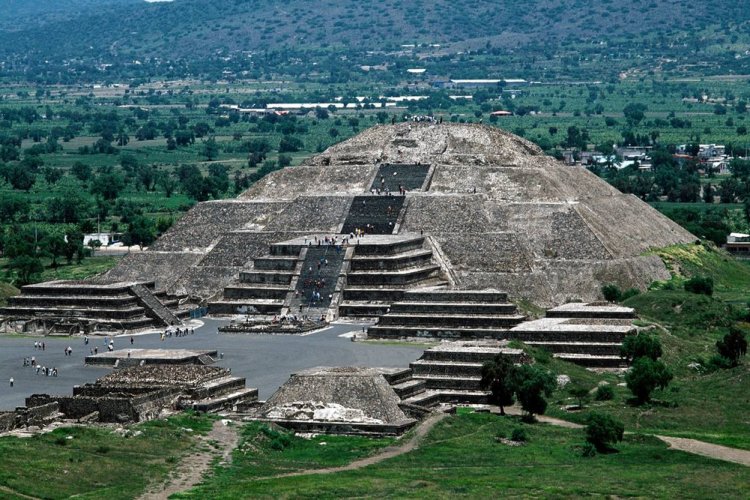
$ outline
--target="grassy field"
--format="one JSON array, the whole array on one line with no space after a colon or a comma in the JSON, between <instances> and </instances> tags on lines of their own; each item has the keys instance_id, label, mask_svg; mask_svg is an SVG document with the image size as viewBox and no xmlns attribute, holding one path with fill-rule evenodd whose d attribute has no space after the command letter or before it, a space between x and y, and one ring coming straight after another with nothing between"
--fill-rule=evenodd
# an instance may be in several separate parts
<instances>
[{"instance_id":1,"label":"grassy field","mask_svg":"<svg viewBox=\"0 0 750 500\"><path fill-rule=\"evenodd\" d=\"M246 426L241 446L235 453L232 466L217 469L215 474L202 485L176 497L181 498L338 498L363 497L428 498L523 496L539 497L626 496L684 498L727 498L747 496L750 492L750 470L744 467L667 450L666 445L656 439L639 435L629 435L617 448L617 452L589 458L582 457L580 448L584 440L582 431L558 428L542 424L527 425L514 418L472 413L452 416L434 428L416 451L358 470L322 475L307 475L275 479L270 476L288 471L333 465L342 461L324 458L331 453L329 446L345 448L347 461L360 453L371 451L372 444L352 438L319 438L312 440L292 438L284 449L273 449L256 426ZM529 441L522 446L509 446L497 441L497 437L509 437L514 428L524 427Z\"/></svg>"},{"instance_id":2,"label":"grassy field","mask_svg":"<svg viewBox=\"0 0 750 500\"><path fill-rule=\"evenodd\" d=\"M612 401L591 403L591 407L605 410L621 419L629 430L693 438L750 450L750 435L747 424L747 410L750 404L745 381L750 377L750 364L746 361L736 368L704 373L708 359L716 353L715 342L725 334L733 322L748 327L746 303L750 289L750 265L710 246L694 245L679 245L657 251L673 274L671 281L654 284L655 289L626 300L623 305L634 307L641 318L640 325L652 325L664 348L663 360L676 376L667 390L658 390L653 393L653 403L634 407L629 400L632 396L626 388L618 385L623 383L623 377L613 374L599 375L553 359L549 367L556 373L567 373L572 380L594 389L599 382L605 381L615 389L615 397ZM713 277L716 291L712 297L690 293L683 290L684 279L697 275ZM549 410L551 415L579 422L583 421L584 414L564 411L560 407L574 402L564 391L558 391Z\"/></svg>"},{"instance_id":3,"label":"grassy field","mask_svg":"<svg viewBox=\"0 0 750 500\"><path fill-rule=\"evenodd\" d=\"M124 437L103 428L76 427L58 429L50 433L22 439L10 437L0 438L0 488L0 498L23 498L12 493L51 499L59 499L72 497L85 498L130 499L145 489L148 484L163 480L184 454L195 445L194 435L208 432L212 424L211 419L184 414L162 421L153 421L130 428L129 437Z\"/></svg>"}]
</instances>

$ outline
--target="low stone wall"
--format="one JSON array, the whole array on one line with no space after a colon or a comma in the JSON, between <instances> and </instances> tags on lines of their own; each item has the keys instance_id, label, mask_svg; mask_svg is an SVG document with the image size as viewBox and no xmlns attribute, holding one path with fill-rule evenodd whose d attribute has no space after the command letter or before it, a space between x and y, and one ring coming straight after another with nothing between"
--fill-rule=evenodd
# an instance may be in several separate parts
<instances>
[{"instance_id":1,"label":"low stone wall","mask_svg":"<svg viewBox=\"0 0 750 500\"><path fill-rule=\"evenodd\" d=\"M263 421L270 422L293 431L301 433L314 433L344 435L362 435L374 437L383 436L397 436L402 434L416 424L417 420L409 420L399 424L376 424L360 423L332 422L305 420L279 420L257 419Z\"/></svg>"}]
</instances>

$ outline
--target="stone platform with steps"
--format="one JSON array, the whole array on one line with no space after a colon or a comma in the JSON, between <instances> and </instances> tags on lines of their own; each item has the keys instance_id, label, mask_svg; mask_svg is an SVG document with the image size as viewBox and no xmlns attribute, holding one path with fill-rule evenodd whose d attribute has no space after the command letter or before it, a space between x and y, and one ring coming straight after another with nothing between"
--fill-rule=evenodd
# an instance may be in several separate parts
<instances>
[{"instance_id":1,"label":"stone platform with steps","mask_svg":"<svg viewBox=\"0 0 750 500\"><path fill-rule=\"evenodd\" d=\"M524 316L517 313L516 306L507 301L507 294L493 290L460 290L427 289L405 291L400 300L391 304L387 313L381 316L377 324L368 329L368 338L383 339L427 338L460 340L490 338L504 338L508 330L523 321Z\"/></svg>"},{"instance_id":2,"label":"stone platform with steps","mask_svg":"<svg viewBox=\"0 0 750 500\"><path fill-rule=\"evenodd\" d=\"M195 365L156 364L116 370L93 383L73 387L73 396L52 396L44 394L35 394L25 400L28 408L57 403L62 414L69 419L94 419L100 422L115 422L120 423L135 422L159 418L164 412L186 409L208 412L231 410L240 405L247 405L257 401L258 389L245 387L245 378L232 376L228 369L213 366Z\"/></svg>"},{"instance_id":3,"label":"stone platform with steps","mask_svg":"<svg viewBox=\"0 0 750 500\"><path fill-rule=\"evenodd\" d=\"M217 356L218 350L158 349L121 349L92 355L85 356L85 364L89 365L110 366L121 368L132 366L157 365L183 365L187 364L198 365L212 364Z\"/></svg>"},{"instance_id":4,"label":"stone platform with steps","mask_svg":"<svg viewBox=\"0 0 750 500\"><path fill-rule=\"evenodd\" d=\"M24 332L63 333L69 334L126 333L180 324L190 314L191 306L181 307L179 297L167 295L164 291L155 291L154 282L121 282L106 284L72 281L55 281L22 287L20 295L8 298L8 305L0 309L0 314L5 318L6 330L10 324Z\"/></svg>"},{"instance_id":5,"label":"stone platform with steps","mask_svg":"<svg viewBox=\"0 0 750 500\"><path fill-rule=\"evenodd\" d=\"M431 408L441 403L456 404L481 404L487 402L488 391L482 390L480 386L482 365L499 354L510 356L515 363L523 363L529 360L522 350L508 348L506 342L446 342L426 350L420 359L411 363L409 369L399 372L390 382L405 404L420 407Z\"/></svg>"}]
</instances>

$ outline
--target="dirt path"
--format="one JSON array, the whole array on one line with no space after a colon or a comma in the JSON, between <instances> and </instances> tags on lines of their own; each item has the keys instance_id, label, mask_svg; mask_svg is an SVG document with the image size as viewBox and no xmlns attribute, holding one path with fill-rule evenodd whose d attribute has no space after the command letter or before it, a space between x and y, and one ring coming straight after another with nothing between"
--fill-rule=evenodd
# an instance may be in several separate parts
<instances>
[{"instance_id":1,"label":"dirt path","mask_svg":"<svg viewBox=\"0 0 750 500\"><path fill-rule=\"evenodd\" d=\"M32 500L39 500L39 498L23 494L16 491L8 487L0 485L0 493L5 493L14 497L22 498Z\"/></svg>"},{"instance_id":2,"label":"dirt path","mask_svg":"<svg viewBox=\"0 0 750 500\"><path fill-rule=\"evenodd\" d=\"M673 437L658 435L653 436L668 444L670 448L681 451L706 457L730 462L750 467L750 451L713 444L693 439ZM539 422L547 423L553 425L569 428L582 428L585 426L552 417L542 416L535 416ZM505 409L507 414L516 415L521 415L521 409L516 406Z\"/></svg>"},{"instance_id":3,"label":"dirt path","mask_svg":"<svg viewBox=\"0 0 750 500\"><path fill-rule=\"evenodd\" d=\"M447 414L440 412L434 413L418 425L412 437L407 441L397 446L390 446L384 449L379 453L350 463L344 466L321 469L304 470L267 477L257 479L269 479L308 475L328 474L359 469L363 468L412 451L418 447L421 441L437 423L447 417Z\"/></svg>"},{"instance_id":4,"label":"dirt path","mask_svg":"<svg viewBox=\"0 0 750 500\"><path fill-rule=\"evenodd\" d=\"M750 451L723 446L687 438L682 438L657 435L654 436L668 444L670 448L707 457L735 463L750 467Z\"/></svg>"},{"instance_id":5,"label":"dirt path","mask_svg":"<svg viewBox=\"0 0 750 500\"><path fill-rule=\"evenodd\" d=\"M232 452L237 445L239 440L237 425L225 425L224 421L219 420L214 423L211 431L206 435L199 438L198 449L185 457L174 469L178 472L165 483L156 486L142 495L139 500L165 500L171 495L191 488L201 481L205 473L209 471L215 458L221 457L221 461L230 462ZM218 443L218 450L210 446L212 442Z\"/></svg>"}]
</instances>

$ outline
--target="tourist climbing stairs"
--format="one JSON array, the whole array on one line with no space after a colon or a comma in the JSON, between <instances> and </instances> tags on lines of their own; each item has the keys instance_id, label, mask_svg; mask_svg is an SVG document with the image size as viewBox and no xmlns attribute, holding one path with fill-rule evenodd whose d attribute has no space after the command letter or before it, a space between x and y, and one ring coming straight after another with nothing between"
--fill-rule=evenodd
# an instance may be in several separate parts
<instances>
[{"instance_id":1,"label":"tourist climbing stairs","mask_svg":"<svg viewBox=\"0 0 750 500\"><path fill-rule=\"evenodd\" d=\"M319 313L324 313L331 305L331 299L336 289L337 282L340 274L345 255L345 249L340 246L323 244L308 247L297 284L294 297L289 306L290 313L313 316Z\"/></svg>"},{"instance_id":2,"label":"tourist climbing stairs","mask_svg":"<svg viewBox=\"0 0 750 500\"><path fill-rule=\"evenodd\" d=\"M341 230L341 234L352 234L358 230L368 234L393 234L401 210L404 205L405 197L397 195L362 195L354 197L349 212Z\"/></svg>"}]
</instances>

